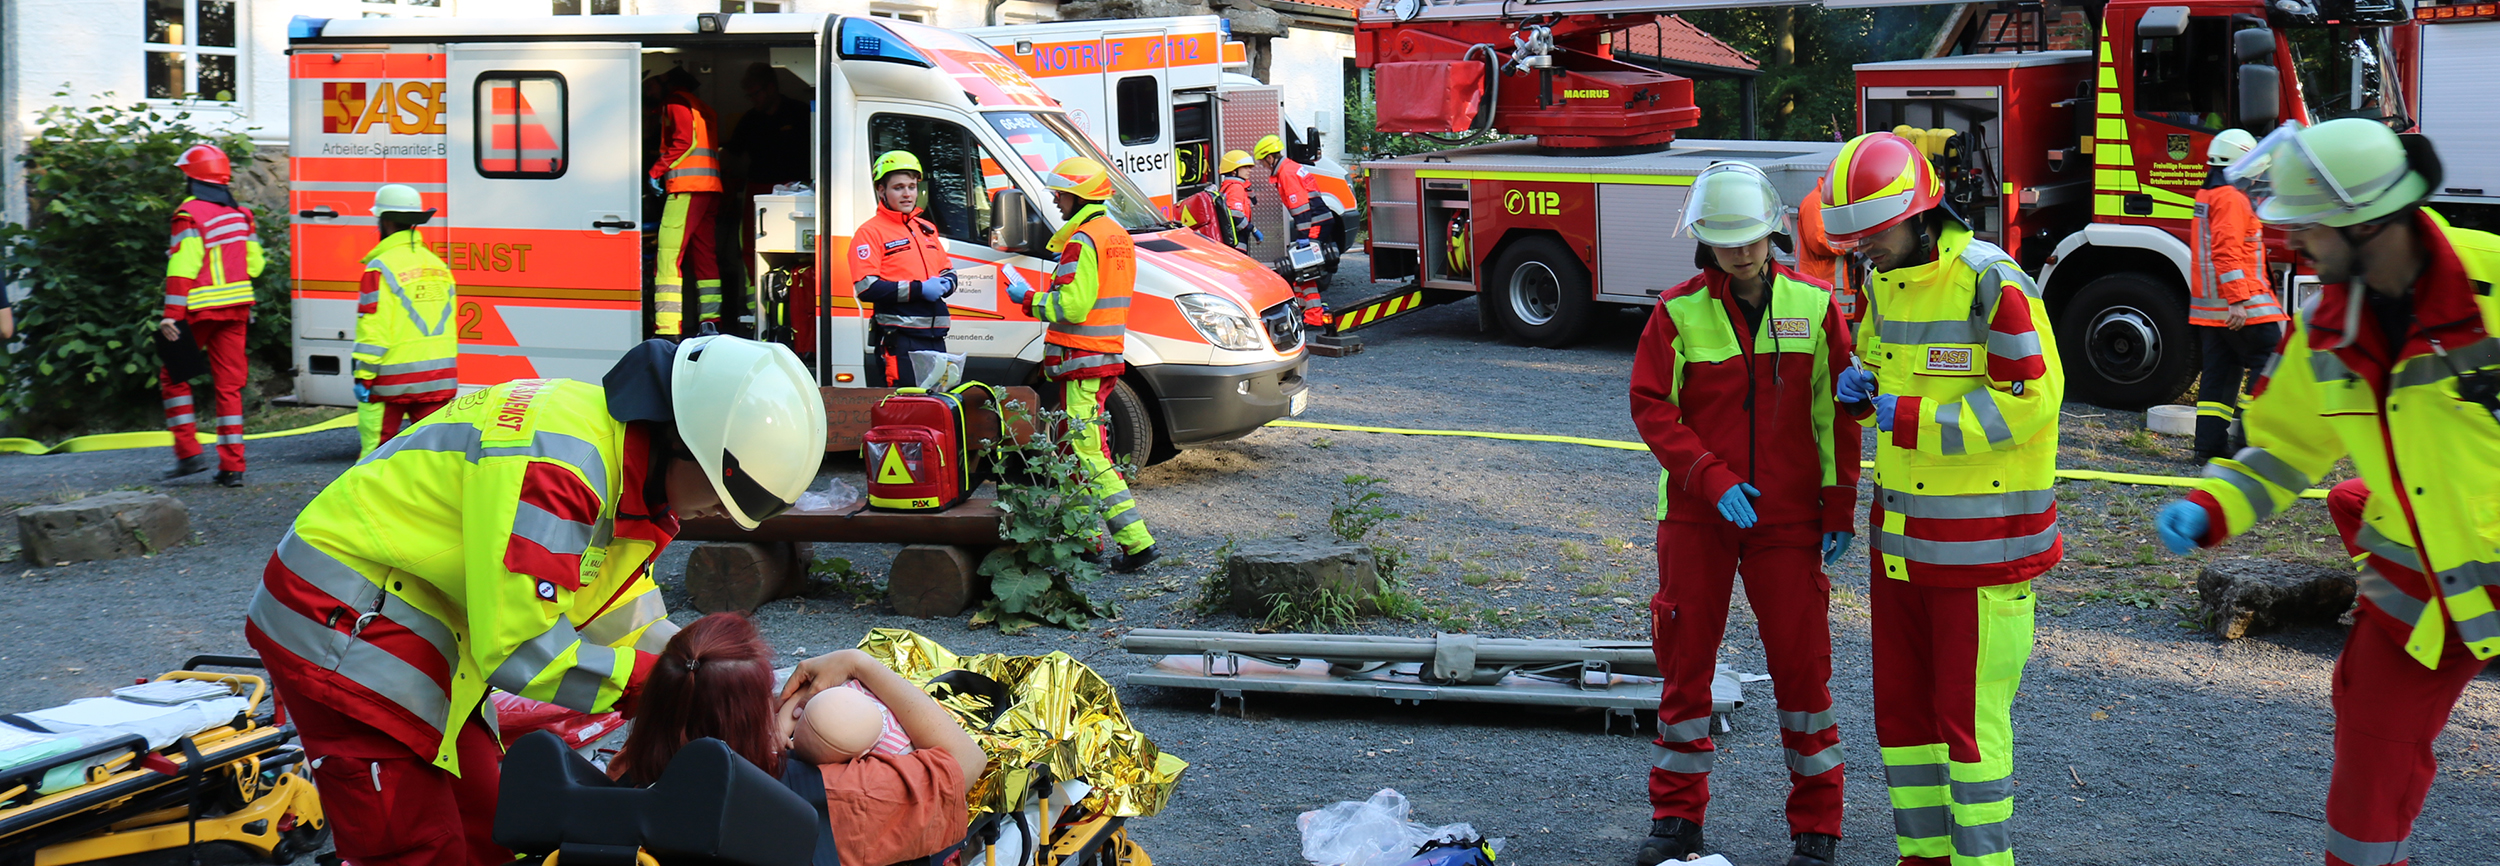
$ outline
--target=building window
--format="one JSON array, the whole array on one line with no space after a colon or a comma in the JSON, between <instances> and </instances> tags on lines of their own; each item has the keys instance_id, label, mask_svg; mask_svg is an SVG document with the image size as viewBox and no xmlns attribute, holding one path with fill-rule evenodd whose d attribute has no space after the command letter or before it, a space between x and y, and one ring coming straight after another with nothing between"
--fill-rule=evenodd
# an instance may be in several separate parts
<instances>
[{"instance_id":1,"label":"building window","mask_svg":"<svg viewBox=\"0 0 2500 866\"><path fill-rule=\"evenodd\" d=\"M931 10L926 7L885 3L872 3L869 15L873 17L907 21L918 23L929 23L931 19Z\"/></svg>"},{"instance_id":2,"label":"building window","mask_svg":"<svg viewBox=\"0 0 2500 866\"><path fill-rule=\"evenodd\" d=\"M238 102L241 80L238 16L241 4L228 0L146 0L144 20L146 94L149 99L192 99L224 103Z\"/></svg>"},{"instance_id":3,"label":"building window","mask_svg":"<svg viewBox=\"0 0 2500 866\"><path fill-rule=\"evenodd\" d=\"M621 0L551 0L552 13L556 15L614 15L621 14Z\"/></svg>"},{"instance_id":4,"label":"building window","mask_svg":"<svg viewBox=\"0 0 2500 866\"><path fill-rule=\"evenodd\" d=\"M552 72L494 72L479 76L476 83L477 128L480 132L475 157L478 174L494 178L554 178L564 175L567 165L566 85L562 76Z\"/></svg>"},{"instance_id":5,"label":"building window","mask_svg":"<svg viewBox=\"0 0 2500 866\"><path fill-rule=\"evenodd\" d=\"M752 13L767 14L783 12L785 3L774 0L721 0L720 11L724 13Z\"/></svg>"},{"instance_id":6,"label":"building window","mask_svg":"<svg viewBox=\"0 0 2500 866\"><path fill-rule=\"evenodd\" d=\"M1161 87L1154 76L1136 76L1121 79L1116 86L1117 132L1121 145L1128 146L1152 144L1160 138Z\"/></svg>"}]
</instances>

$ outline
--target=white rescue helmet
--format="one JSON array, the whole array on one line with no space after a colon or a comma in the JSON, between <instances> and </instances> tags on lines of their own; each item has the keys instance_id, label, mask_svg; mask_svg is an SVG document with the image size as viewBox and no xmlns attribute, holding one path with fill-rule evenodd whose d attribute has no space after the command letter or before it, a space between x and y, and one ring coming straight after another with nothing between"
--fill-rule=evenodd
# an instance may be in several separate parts
<instances>
[{"instance_id":1,"label":"white rescue helmet","mask_svg":"<svg viewBox=\"0 0 2500 866\"><path fill-rule=\"evenodd\" d=\"M414 187L401 184L386 184L377 189L371 211L377 217L388 216L405 225L418 225L427 222L436 213L436 209L424 207L421 195Z\"/></svg>"},{"instance_id":2,"label":"white rescue helmet","mask_svg":"<svg viewBox=\"0 0 2500 866\"><path fill-rule=\"evenodd\" d=\"M724 335L704 335L685 340L673 355L670 391L678 436L713 486L731 518L742 528L753 530L760 522L789 508L811 484L822 462L826 441L826 412L818 387L796 356L785 346Z\"/></svg>"},{"instance_id":3,"label":"white rescue helmet","mask_svg":"<svg viewBox=\"0 0 2500 866\"><path fill-rule=\"evenodd\" d=\"M1768 177L1757 167L1749 163L1726 161L1711 164L1695 177L1688 193L1687 204L1675 232L1688 232L1704 245L1723 248L1743 247L1786 229L1784 203Z\"/></svg>"},{"instance_id":4,"label":"white rescue helmet","mask_svg":"<svg viewBox=\"0 0 2500 866\"><path fill-rule=\"evenodd\" d=\"M2255 148L2256 140L2249 132L2236 128L2222 130L2210 140L2206 152L2206 160L2209 166L2229 166Z\"/></svg>"}]
</instances>

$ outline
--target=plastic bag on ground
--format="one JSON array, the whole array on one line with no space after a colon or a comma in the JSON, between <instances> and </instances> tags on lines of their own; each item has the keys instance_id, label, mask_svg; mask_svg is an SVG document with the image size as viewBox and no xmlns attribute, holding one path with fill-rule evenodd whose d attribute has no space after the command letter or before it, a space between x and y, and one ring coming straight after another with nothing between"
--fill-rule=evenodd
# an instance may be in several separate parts
<instances>
[{"instance_id":1,"label":"plastic bag on ground","mask_svg":"<svg viewBox=\"0 0 2500 866\"><path fill-rule=\"evenodd\" d=\"M1316 866L1398 866L1415 858L1421 845L1436 839L1461 839L1477 836L1473 827L1463 822L1431 827L1409 820L1410 802L1398 791L1383 788L1366 801L1342 801L1317 810L1302 813L1296 820L1302 839L1302 857ZM1488 841L1487 846L1498 855L1502 839Z\"/></svg>"},{"instance_id":2,"label":"plastic bag on ground","mask_svg":"<svg viewBox=\"0 0 2500 866\"><path fill-rule=\"evenodd\" d=\"M921 350L909 353L914 369L924 371L916 384L921 388L933 393L949 391L961 382L965 355L935 351Z\"/></svg>"},{"instance_id":3,"label":"plastic bag on ground","mask_svg":"<svg viewBox=\"0 0 2500 866\"><path fill-rule=\"evenodd\" d=\"M837 511L858 503L861 498L857 490L839 478L829 478L825 488L803 491L792 510L807 512Z\"/></svg>"}]
</instances>

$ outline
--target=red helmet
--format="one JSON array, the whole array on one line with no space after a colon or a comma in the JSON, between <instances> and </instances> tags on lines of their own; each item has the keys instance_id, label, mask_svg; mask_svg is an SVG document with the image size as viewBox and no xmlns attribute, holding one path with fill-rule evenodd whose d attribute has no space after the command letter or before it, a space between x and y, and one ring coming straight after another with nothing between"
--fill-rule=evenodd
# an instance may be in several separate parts
<instances>
[{"instance_id":1,"label":"red helmet","mask_svg":"<svg viewBox=\"0 0 2500 866\"><path fill-rule=\"evenodd\" d=\"M231 165L228 156L219 148L210 144L197 144L185 151L176 159L176 164L185 174L194 179L215 184L228 184L231 179Z\"/></svg>"},{"instance_id":2,"label":"red helmet","mask_svg":"<svg viewBox=\"0 0 2500 866\"><path fill-rule=\"evenodd\" d=\"M1875 132L1859 136L1846 143L1834 161L1823 193L1821 216L1828 242L1836 248L1849 249L1921 212L1942 206L1944 189L1920 147L1892 132Z\"/></svg>"}]
</instances>

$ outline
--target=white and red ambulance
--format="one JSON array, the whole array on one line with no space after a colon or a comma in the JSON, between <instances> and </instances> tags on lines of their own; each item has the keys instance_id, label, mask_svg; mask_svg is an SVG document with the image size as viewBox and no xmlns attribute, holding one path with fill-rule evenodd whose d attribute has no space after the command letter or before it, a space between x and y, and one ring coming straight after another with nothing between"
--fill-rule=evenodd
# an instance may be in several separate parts
<instances>
[{"instance_id":1,"label":"white and red ambulance","mask_svg":"<svg viewBox=\"0 0 2500 866\"><path fill-rule=\"evenodd\" d=\"M597 380L621 353L648 337L657 199L646 192L657 123L642 95L643 78L676 66L695 74L727 135L741 106L740 75L765 63L807 107L811 176L806 186L727 199L719 244L737 315L723 327L789 342L817 374L839 416L868 383L869 325L846 264L847 234L874 212L868 169L876 153L908 148L928 166L922 200L963 277L948 347L967 356L970 377L1003 385L1036 381L1042 328L997 290L998 267L1018 267L1029 284L1045 284L1052 265L1037 243L1061 222L1041 178L1063 157L1088 156L1116 165L1027 73L982 42L959 32L889 19L794 14L305 20L291 24L293 277L299 397L311 404L348 405L359 258L374 243L373 191L386 182L414 185L440 214L421 230L458 280L457 328L463 389L533 376ZM1185 448L1239 437L1305 406L1307 356L1289 288L1262 265L1166 222L1150 194L1123 180L1109 210L1135 234L1140 262L1124 376L1111 403L1114 448L1144 464ZM856 442L843 417L834 418L834 445ZM1024 247L999 249L1001 237L1025 239Z\"/></svg>"}]
</instances>

